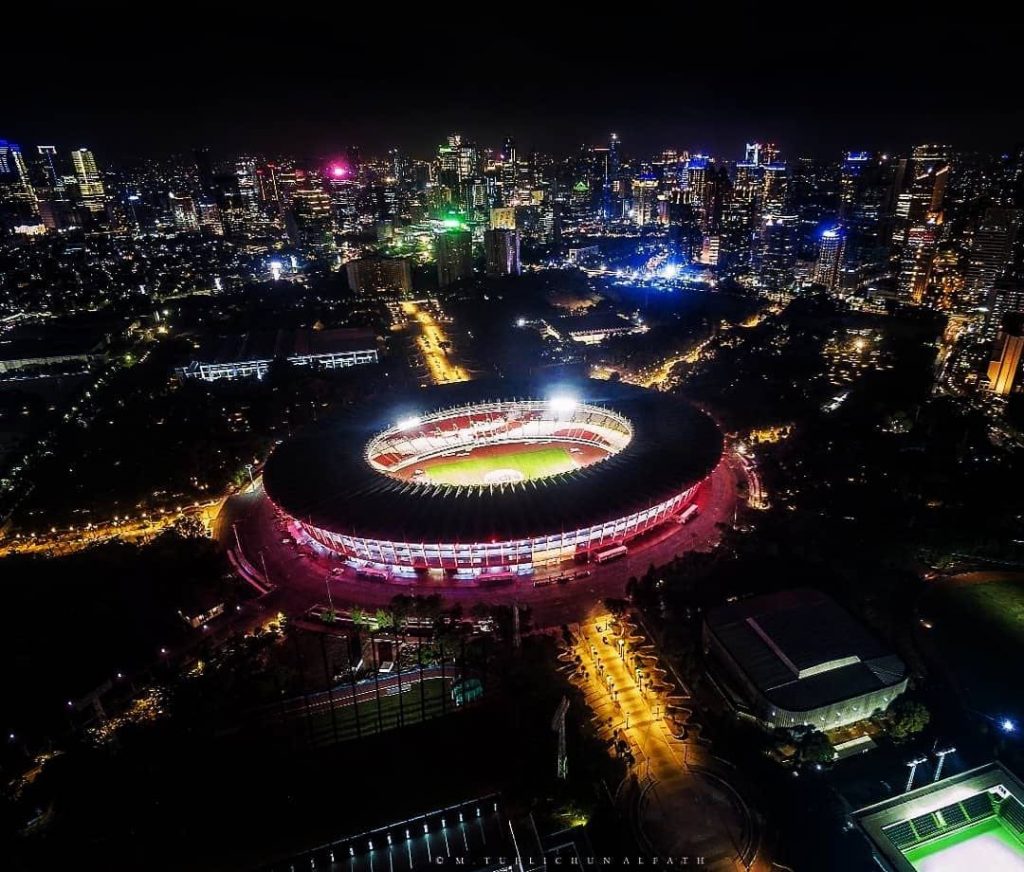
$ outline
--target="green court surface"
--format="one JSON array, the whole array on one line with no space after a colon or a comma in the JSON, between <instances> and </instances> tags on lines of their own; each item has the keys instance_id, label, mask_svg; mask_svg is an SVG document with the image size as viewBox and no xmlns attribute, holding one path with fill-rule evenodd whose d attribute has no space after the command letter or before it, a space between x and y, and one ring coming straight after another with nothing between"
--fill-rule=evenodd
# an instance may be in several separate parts
<instances>
[{"instance_id":1,"label":"green court surface","mask_svg":"<svg viewBox=\"0 0 1024 872\"><path fill-rule=\"evenodd\" d=\"M429 466L425 471L430 481L440 484L465 485L477 485L537 479L574 470L579 466L567 448L544 446L524 447L518 451L495 455L487 455L453 459Z\"/></svg>"},{"instance_id":2,"label":"green court surface","mask_svg":"<svg viewBox=\"0 0 1024 872\"><path fill-rule=\"evenodd\" d=\"M1024 872L1024 846L1005 826L998 817L993 817L920 846L906 850L904 854L915 870L919 872Z\"/></svg>"}]
</instances>

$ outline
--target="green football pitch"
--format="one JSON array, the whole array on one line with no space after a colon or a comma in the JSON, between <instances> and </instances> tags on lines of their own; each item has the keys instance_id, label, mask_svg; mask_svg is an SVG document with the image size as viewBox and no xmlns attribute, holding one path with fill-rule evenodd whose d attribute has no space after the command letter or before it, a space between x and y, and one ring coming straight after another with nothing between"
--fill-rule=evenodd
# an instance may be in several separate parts
<instances>
[{"instance_id":1,"label":"green football pitch","mask_svg":"<svg viewBox=\"0 0 1024 872\"><path fill-rule=\"evenodd\" d=\"M513 453L455 459L428 467L425 471L428 478L434 483L458 485L476 485L488 483L487 476L500 470L513 470L521 474L524 480L540 478L570 471L578 467L569 450L564 447L537 446L532 448L526 447Z\"/></svg>"}]
</instances>

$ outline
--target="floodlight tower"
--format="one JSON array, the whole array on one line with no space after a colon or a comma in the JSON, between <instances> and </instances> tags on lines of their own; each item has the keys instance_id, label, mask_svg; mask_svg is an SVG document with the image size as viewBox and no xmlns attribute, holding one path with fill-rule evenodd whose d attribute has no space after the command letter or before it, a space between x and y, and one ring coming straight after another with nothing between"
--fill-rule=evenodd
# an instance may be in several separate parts
<instances>
[{"instance_id":1,"label":"floodlight tower","mask_svg":"<svg viewBox=\"0 0 1024 872\"><path fill-rule=\"evenodd\" d=\"M948 747L934 752L938 759L938 761L933 779L933 782L937 782L940 778L946 756L956 751L955 747L950 746Z\"/></svg>"},{"instance_id":2,"label":"floodlight tower","mask_svg":"<svg viewBox=\"0 0 1024 872\"><path fill-rule=\"evenodd\" d=\"M916 773L916 769L920 764L925 763L927 758L919 757L910 761L906 764L910 770L906 786L905 792L910 792Z\"/></svg>"}]
</instances>

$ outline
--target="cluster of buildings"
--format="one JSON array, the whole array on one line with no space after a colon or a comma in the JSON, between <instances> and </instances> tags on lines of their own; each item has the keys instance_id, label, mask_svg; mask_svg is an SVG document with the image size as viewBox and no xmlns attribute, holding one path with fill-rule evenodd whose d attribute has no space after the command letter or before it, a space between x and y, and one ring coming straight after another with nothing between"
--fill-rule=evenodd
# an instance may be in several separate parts
<instances>
[{"instance_id":1,"label":"cluster of buildings","mask_svg":"<svg viewBox=\"0 0 1024 872\"><path fill-rule=\"evenodd\" d=\"M243 155L219 161L205 148L171 161L147 161L105 172L87 147L63 151L49 144L28 148L0 139L0 238L23 240L69 231L98 231L162 238L191 236L238 241L240 249L291 250L304 262L331 259L357 293L410 293L417 266L431 268L441 289L479 272L495 278L520 274L524 249L543 262L595 266L608 259L608 240L636 239L636 253L656 239L658 274L669 280L691 267L714 283L770 295L787 295L816 286L853 305L881 310L895 305L931 308L946 313L957 325L944 373L952 390L1003 398L1020 390L1021 313L1024 309L1024 240L1019 231L1024 211L1024 150L992 157L958 153L944 144L922 144L901 155L849 150L835 160L791 159L771 142L751 142L734 158L670 149L647 159L626 153L619 136L561 157L522 151L512 137L492 149L453 132L428 159L412 158L397 148L371 159L353 147L328 160L308 163Z\"/></svg>"}]
</instances>

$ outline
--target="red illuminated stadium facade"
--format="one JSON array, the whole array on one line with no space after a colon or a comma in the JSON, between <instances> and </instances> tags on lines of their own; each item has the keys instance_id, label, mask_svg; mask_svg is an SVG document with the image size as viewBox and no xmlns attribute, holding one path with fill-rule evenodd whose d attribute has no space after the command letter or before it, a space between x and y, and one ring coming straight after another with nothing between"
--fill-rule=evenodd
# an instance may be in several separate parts
<instances>
[{"instance_id":1,"label":"red illuminated stadium facade","mask_svg":"<svg viewBox=\"0 0 1024 872\"><path fill-rule=\"evenodd\" d=\"M722 440L716 426L706 415L675 396L604 382L584 382L555 389L499 381L462 383L423 391L406 400L391 401L358 410L280 446L269 459L263 478L269 498L317 543L357 567L388 574L440 571L456 578L521 573L570 561L585 561L626 544L679 517L693 502L721 458Z\"/></svg>"}]
</instances>

